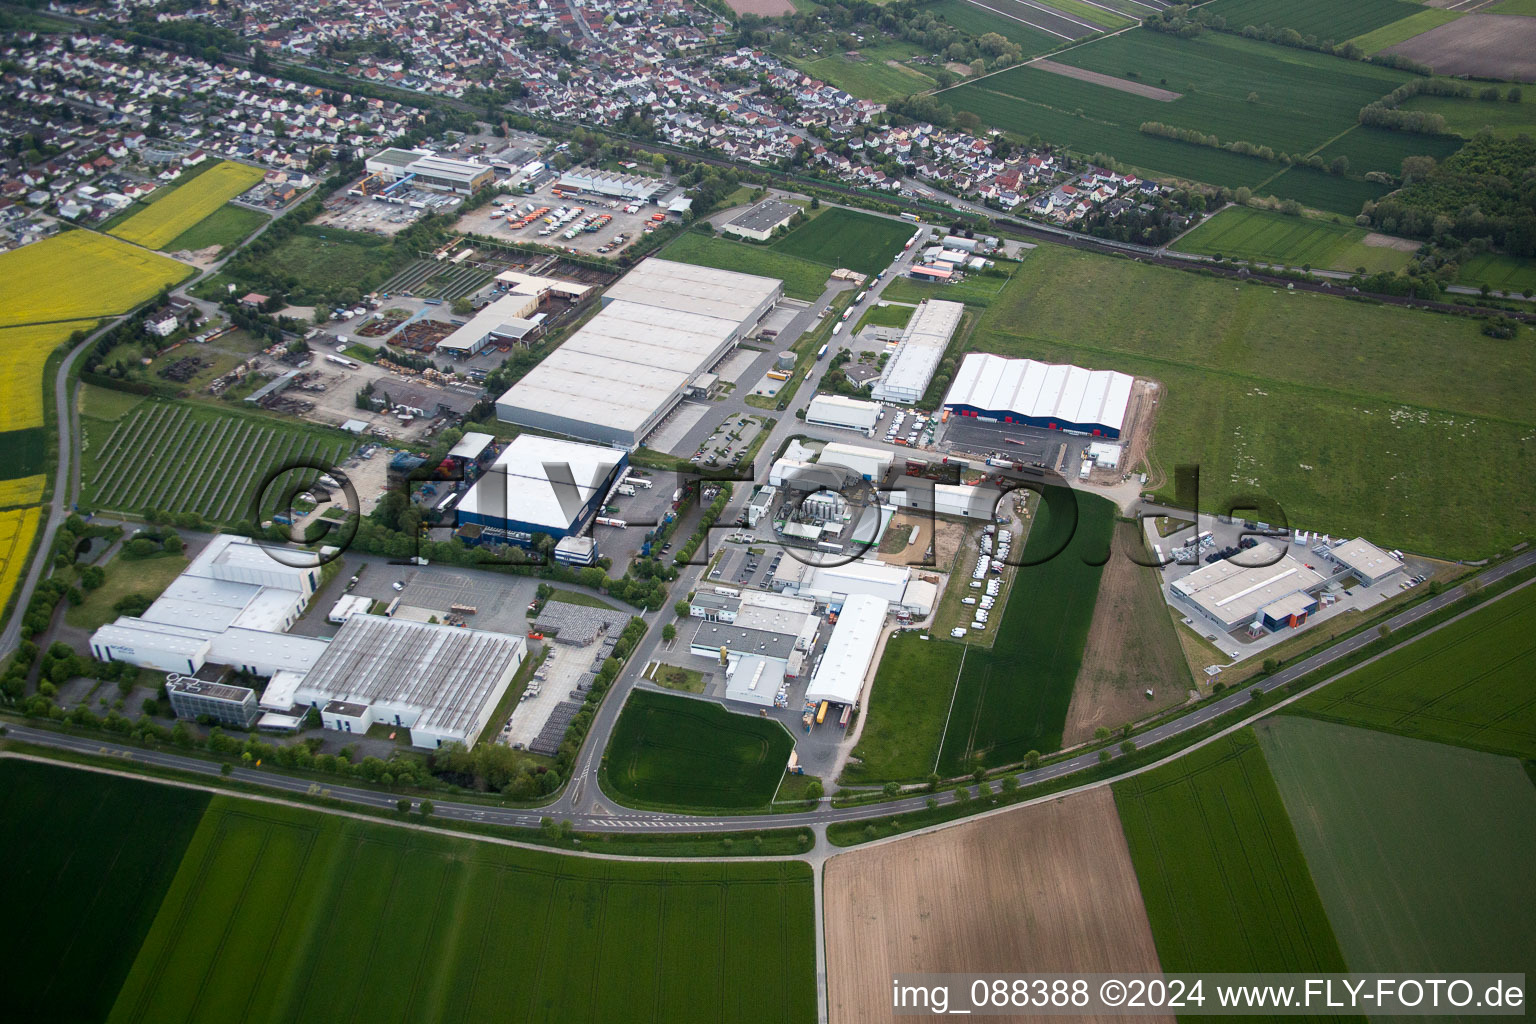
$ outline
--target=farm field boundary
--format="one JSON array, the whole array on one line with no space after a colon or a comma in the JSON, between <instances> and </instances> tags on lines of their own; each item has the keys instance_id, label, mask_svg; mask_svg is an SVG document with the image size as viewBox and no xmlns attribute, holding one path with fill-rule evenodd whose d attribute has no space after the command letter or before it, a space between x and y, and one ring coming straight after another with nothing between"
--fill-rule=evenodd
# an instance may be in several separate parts
<instances>
[{"instance_id":1,"label":"farm field boundary","mask_svg":"<svg viewBox=\"0 0 1536 1024\"><path fill-rule=\"evenodd\" d=\"M1536 845L1536 791L1516 759L1281 714L1256 724L1255 731L1350 969L1357 972L1392 971L1412 963L1426 970L1452 970L1466 963L1497 963L1529 973L1536 969L1536 939L1525 924L1536 914L1536 890L1529 884L1528 855Z\"/></svg>"},{"instance_id":2,"label":"farm field boundary","mask_svg":"<svg viewBox=\"0 0 1536 1024\"><path fill-rule=\"evenodd\" d=\"M1341 42L1413 17L1424 9L1406 0L1269 0L1216 0L1205 8L1210 14L1225 17L1228 30L1236 32L1250 25L1293 29L1302 35Z\"/></svg>"},{"instance_id":3,"label":"farm field boundary","mask_svg":"<svg viewBox=\"0 0 1536 1024\"><path fill-rule=\"evenodd\" d=\"M798 226L771 244L770 249L832 268L844 267L871 276L887 266L912 234L912 224L840 208L832 208Z\"/></svg>"},{"instance_id":4,"label":"farm field boundary","mask_svg":"<svg viewBox=\"0 0 1536 1024\"><path fill-rule=\"evenodd\" d=\"M0 327L49 324L62 321L95 319L123 312L154 296L161 288L178 283L194 272L190 267L140 247L91 231L75 228L0 255L0 280L4 280L5 303L0 308Z\"/></svg>"},{"instance_id":5,"label":"farm field boundary","mask_svg":"<svg viewBox=\"0 0 1536 1024\"><path fill-rule=\"evenodd\" d=\"M1424 32L1460 18L1463 12L1447 10L1442 8L1424 8L1403 18L1357 36L1350 40L1366 54L1373 55L1387 48L1409 40Z\"/></svg>"},{"instance_id":6,"label":"farm field boundary","mask_svg":"<svg viewBox=\"0 0 1536 1024\"><path fill-rule=\"evenodd\" d=\"M1234 205L1218 212L1170 246L1177 251L1283 265L1354 272L1363 267L1368 274L1406 268L1413 250L1365 243L1368 233L1365 228Z\"/></svg>"},{"instance_id":7,"label":"farm field boundary","mask_svg":"<svg viewBox=\"0 0 1536 1024\"><path fill-rule=\"evenodd\" d=\"M227 201L244 192L262 180L263 172L257 168L227 160L217 164L159 198L111 229L111 234L151 249L160 249L220 209Z\"/></svg>"}]
</instances>

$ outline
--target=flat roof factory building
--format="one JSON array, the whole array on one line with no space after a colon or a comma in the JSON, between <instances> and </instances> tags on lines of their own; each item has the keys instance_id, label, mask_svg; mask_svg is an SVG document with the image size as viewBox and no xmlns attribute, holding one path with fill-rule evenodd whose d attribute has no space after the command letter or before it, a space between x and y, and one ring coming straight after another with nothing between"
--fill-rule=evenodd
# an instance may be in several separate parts
<instances>
[{"instance_id":1,"label":"flat roof factory building","mask_svg":"<svg viewBox=\"0 0 1536 1024\"><path fill-rule=\"evenodd\" d=\"M871 434L881 414L880 404L832 394L817 394L807 407L805 423L816 425L823 425L856 430Z\"/></svg>"},{"instance_id":2,"label":"flat roof factory building","mask_svg":"<svg viewBox=\"0 0 1536 1024\"><path fill-rule=\"evenodd\" d=\"M1327 556L1345 568L1367 586L1374 586L1391 575L1404 569L1403 563L1392 555L1359 537L1328 550Z\"/></svg>"},{"instance_id":3,"label":"flat roof factory building","mask_svg":"<svg viewBox=\"0 0 1536 1024\"><path fill-rule=\"evenodd\" d=\"M366 171L392 182L407 181L412 185L468 195L490 184L494 179L494 170L491 166L438 156L425 149L409 150L388 147L364 162Z\"/></svg>"},{"instance_id":4,"label":"flat roof factory building","mask_svg":"<svg viewBox=\"0 0 1536 1024\"><path fill-rule=\"evenodd\" d=\"M1171 593L1184 606L1196 612L1199 618L1218 627L1225 632L1256 623L1271 630L1302 625L1309 614L1317 610L1316 594L1326 582L1324 577L1268 541L1263 541L1237 555L1246 565L1227 558L1204 566L1169 584Z\"/></svg>"},{"instance_id":5,"label":"flat roof factory building","mask_svg":"<svg viewBox=\"0 0 1536 1024\"><path fill-rule=\"evenodd\" d=\"M817 464L824 466L837 466L848 469L864 479L878 483L883 479L890 467L894 456L887 450L844 444L840 442L831 442L824 447Z\"/></svg>"},{"instance_id":6,"label":"flat roof factory building","mask_svg":"<svg viewBox=\"0 0 1536 1024\"><path fill-rule=\"evenodd\" d=\"M472 543L507 543L528 547L536 533L544 533L557 541L583 533L628 463L628 451L523 433L508 443L494 462L459 501L457 508L460 535Z\"/></svg>"},{"instance_id":7,"label":"flat roof factory building","mask_svg":"<svg viewBox=\"0 0 1536 1024\"><path fill-rule=\"evenodd\" d=\"M455 741L471 747L480 734L526 655L526 642L521 636L357 614L348 620L294 691L294 704L317 707L326 728L361 734L376 723L409 729L413 747L434 749Z\"/></svg>"},{"instance_id":8,"label":"flat roof factory building","mask_svg":"<svg viewBox=\"0 0 1536 1024\"><path fill-rule=\"evenodd\" d=\"M649 258L608 289L602 310L497 400L497 417L504 421L584 440L634 449L683 398L691 387L756 327L782 295L782 283L776 279L654 259Z\"/></svg>"},{"instance_id":9,"label":"flat roof factory building","mask_svg":"<svg viewBox=\"0 0 1536 1024\"><path fill-rule=\"evenodd\" d=\"M970 353L965 356L944 400L944 407L956 415L1118 439L1124 426L1134 378L1127 374L1106 370L1090 370L1071 365L1042 363L1031 359L1010 359L990 354Z\"/></svg>"},{"instance_id":10,"label":"flat roof factory building","mask_svg":"<svg viewBox=\"0 0 1536 1024\"><path fill-rule=\"evenodd\" d=\"M768 241L777 229L786 225L800 212L799 208L789 203L770 198L766 199L747 210L725 225L722 232L761 242Z\"/></svg>"},{"instance_id":11,"label":"flat roof factory building","mask_svg":"<svg viewBox=\"0 0 1536 1024\"><path fill-rule=\"evenodd\" d=\"M883 375L873 386L872 395L876 400L915 405L925 392L964 313L964 304L956 302L930 299L919 304L908 323Z\"/></svg>"},{"instance_id":12,"label":"flat roof factory building","mask_svg":"<svg viewBox=\"0 0 1536 1024\"><path fill-rule=\"evenodd\" d=\"M562 189L580 191L605 196L640 202L648 202L670 186L656 179L635 175L625 175L582 168L568 170L560 176L557 187Z\"/></svg>"},{"instance_id":13,"label":"flat roof factory building","mask_svg":"<svg viewBox=\"0 0 1536 1024\"><path fill-rule=\"evenodd\" d=\"M839 705L856 705L859 701L878 645L888 609L887 602L881 598L862 594L853 594L844 601L831 637L806 691L806 700L812 702L828 701Z\"/></svg>"}]
</instances>

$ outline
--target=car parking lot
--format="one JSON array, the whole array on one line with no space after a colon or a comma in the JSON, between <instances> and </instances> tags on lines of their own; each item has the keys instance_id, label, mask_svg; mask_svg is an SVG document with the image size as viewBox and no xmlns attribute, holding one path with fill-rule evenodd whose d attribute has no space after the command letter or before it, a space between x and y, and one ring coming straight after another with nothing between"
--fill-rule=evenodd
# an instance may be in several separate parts
<instances>
[{"instance_id":1,"label":"car parking lot","mask_svg":"<svg viewBox=\"0 0 1536 1024\"><path fill-rule=\"evenodd\" d=\"M614 256L665 222L678 220L676 215L666 213L653 203L639 204L623 200L583 194L572 198L562 198L552 190L559 178L550 178L549 182L526 194L520 191L509 192L488 205L467 213L454 225L457 231L478 233L502 240L540 244L589 254ZM545 218L560 221L563 210L568 219L551 225ZM528 216L540 210L545 211L522 225ZM573 229L577 231L572 237L564 237Z\"/></svg>"},{"instance_id":2,"label":"car parking lot","mask_svg":"<svg viewBox=\"0 0 1536 1024\"><path fill-rule=\"evenodd\" d=\"M773 424L772 418L733 414L726 418L690 457L690 462L703 469L737 468L761 433Z\"/></svg>"}]
</instances>

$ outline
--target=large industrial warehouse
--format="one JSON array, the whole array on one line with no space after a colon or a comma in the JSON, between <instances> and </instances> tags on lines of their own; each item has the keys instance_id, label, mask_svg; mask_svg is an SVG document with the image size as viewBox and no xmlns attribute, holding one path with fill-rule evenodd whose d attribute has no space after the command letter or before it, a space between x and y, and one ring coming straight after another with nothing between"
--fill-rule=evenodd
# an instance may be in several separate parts
<instances>
[{"instance_id":1,"label":"large industrial warehouse","mask_svg":"<svg viewBox=\"0 0 1536 1024\"><path fill-rule=\"evenodd\" d=\"M413 185L468 195L492 183L495 171L490 166L451 158L440 157L425 149L410 150L395 148L386 148L365 161L366 172L390 182L406 182Z\"/></svg>"},{"instance_id":2,"label":"large industrial warehouse","mask_svg":"<svg viewBox=\"0 0 1536 1024\"><path fill-rule=\"evenodd\" d=\"M509 543L527 547L537 532L558 540L581 533L600 507L629 461L625 450L525 434L509 442L496 461L464 495L457 506L460 535L474 543Z\"/></svg>"},{"instance_id":3,"label":"large industrial warehouse","mask_svg":"<svg viewBox=\"0 0 1536 1024\"><path fill-rule=\"evenodd\" d=\"M1089 435L1119 438L1124 424L1134 379L1128 374L1105 370L1089 370L1071 365L1042 363L1031 359L1010 359L990 354L972 353L965 356L943 403L952 414L992 421L1071 431Z\"/></svg>"},{"instance_id":4,"label":"large industrial warehouse","mask_svg":"<svg viewBox=\"0 0 1536 1024\"><path fill-rule=\"evenodd\" d=\"M752 331L782 296L782 283L775 279L649 258L607 290L600 312L497 400L497 416L504 421L596 443L635 448L686 395L690 387Z\"/></svg>"},{"instance_id":5,"label":"large industrial warehouse","mask_svg":"<svg viewBox=\"0 0 1536 1024\"><path fill-rule=\"evenodd\" d=\"M1239 555L1245 565L1227 558L1204 566L1173 582L1169 589L1178 602L1225 632L1256 623L1266 629L1274 630L1300 625L1317 609L1317 592L1326 582L1325 577L1267 541L1263 541Z\"/></svg>"},{"instance_id":6,"label":"large industrial warehouse","mask_svg":"<svg viewBox=\"0 0 1536 1024\"><path fill-rule=\"evenodd\" d=\"M925 392L964 313L964 304L956 302L930 299L919 304L909 321L883 375L873 386L872 395L875 400L914 405Z\"/></svg>"}]
</instances>

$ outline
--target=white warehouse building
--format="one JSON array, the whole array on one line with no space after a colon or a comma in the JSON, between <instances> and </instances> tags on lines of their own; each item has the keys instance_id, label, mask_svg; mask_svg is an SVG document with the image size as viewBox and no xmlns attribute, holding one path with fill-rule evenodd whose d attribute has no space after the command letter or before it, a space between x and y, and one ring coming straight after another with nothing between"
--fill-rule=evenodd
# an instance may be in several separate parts
<instances>
[{"instance_id":1,"label":"white warehouse building","mask_svg":"<svg viewBox=\"0 0 1536 1024\"><path fill-rule=\"evenodd\" d=\"M584 440L634 449L711 369L756 327L782 296L782 283L776 279L672 262L652 257L610 287L597 314L496 401L498 418L510 423Z\"/></svg>"},{"instance_id":2,"label":"white warehouse building","mask_svg":"<svg viewBox=\"0 0 1536 1024\"><path fill-rule=\"evenodd\" d=\"M819 458L817 465L843 467L863 478L877 483L882 480L890 467L894 456L885 450L833 442L826 445Z\"/></svg>"},{"instance_id":3,"label":"white warehouse building","mask_svg":"<svg viewBox=\"0 0 1536 1024\"><path fill-rule=\"evenodd\" d=\"M810 402L806 412L806 423L814 425L822 425L857 430L871 435L881 413L881 406L877 403L831 394L818 394Z\"/></svg>"},{"instance_id":4,"label":"white warehouse building","mask_svg":"<svg viewBox=\"0 0 1536 1024\"><path fill-rule=\"evenodd\" d=\"M964 313L964 303L929 299L919 304L908 323L898 344L882 375L873 386L872 397L877 400L911 405L916 403L925 392Z\"/></svg>"},{"instance_id":5,"label":"white warehouse building","mask_svg":"<svg viewBox=\"0 0 1536 1024\"><path fill-rule=\"evenodd\" d=\"M1028 359L1010 359L992 354L970 353L965 356L944 399L944 407L955 415L1119 439L1123 428L1135 378L1127 374L1108 370L1091 370L1067 364L1050 364Z\"/></svg>"},{"instance_id":6,"label":"white warehouse building","mask_svg":"<svg viewBox=\"0 0 1536 1024\"><path fill-rule=\"evenodd\" d=\"M806 700L812 702L826 701L841 705L856 705L860 700L884 626L889 604L883 599L865 594L852 594L844 601L836 624L817 668L806 690Z\"/></svg>"}]
</instances>

